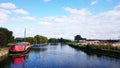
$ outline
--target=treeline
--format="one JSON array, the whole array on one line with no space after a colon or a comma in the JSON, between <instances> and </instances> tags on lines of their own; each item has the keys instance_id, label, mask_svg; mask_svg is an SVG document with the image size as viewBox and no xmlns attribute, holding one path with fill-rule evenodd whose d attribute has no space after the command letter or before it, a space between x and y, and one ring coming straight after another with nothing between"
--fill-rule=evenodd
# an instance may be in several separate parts
<instances>
[{"instance_id":1,"label":"treeline","mask_svg":"<svg viewBox=\"0 0 120 68\"><path fill-rule=\"evenodd\" d=\"M5 28L0 27L0 46L4 46L8 44L9 43L14 43L16 41L14 39L13 32Z\"/></svg>"},{"instance_id":2,"label":"treeline","mask_svg":"<svg viewBox=\"0 0 120 68\"><path fill-rule=\"evenodd\" d=\"M25 39L26 42L30 42L32 44L44 44L48 43L48 38L44 36L38 35L37 35L33 37L29 37L25 38Z\"/></svg>"},{"instance_id":3,"label":"treeline","mask_svg":"<svg viewBox=\"0 0 120 68\"><path fill-rule=\"evenodd\" d=\"M37 35L33 37L29 37L25 38L26 43L27 42L30 42L32 44L45 44L50 43L54 44L59 43L66 43L64 44L71 42L71 40L60 38L61 39L54 38L50 38L48 39L47 37L39 35Z\"/></svg>"},{"instance_id":4,"label":"treeline","mask_svg":"<svg viewBox=\"0 0 120 68\"><path fill-rule=\"evenodd\" d=\"M51 43L60 43L67 44L73 41L70 40L68 39L59 38L61 39L54 38L50 38L48 42Z\"/></svg>"},{"instance_id":5,"label":"treeline","mask_svg":"<svg viewBox=\"0 0 120 68\"><path fill-rule=\"evenodd\" d=\"M60 43L58 42L62 43L66 43L64 44L71 42L71 40L60 38L49 38L49 39L45 36L37 35L33 37L19 38L21 39L23 39L19 41L16 37L16 40L13 35L13 32L9 30L6 28L0 27L0 46L4 46L8 44L8 43L12 43L23 42L23 41L26 42L30 42L32 44L41 44L54 43Z\"/></svg>"},{"instance_id":6,"label":"treeline","mask_svg":"<svg viewBox=\"0 0 120 68\"><path fill-rule=\"evenodd\" d=\"M72 41L68 39L61 38L57 40L61 43L67 44L71 42L72 42Z\"/></svg>"},{"instance_id":7,"label":"treeline","mask_svg":"<svg viewBox=\"0 0 120 68\"><path fill-rule=\"evenodd\" d=\"M81 40L88 40L85 38L81 37L81 35L76 35L74 38L75 41L78 42Z\"/></svg>"}]
</instances>

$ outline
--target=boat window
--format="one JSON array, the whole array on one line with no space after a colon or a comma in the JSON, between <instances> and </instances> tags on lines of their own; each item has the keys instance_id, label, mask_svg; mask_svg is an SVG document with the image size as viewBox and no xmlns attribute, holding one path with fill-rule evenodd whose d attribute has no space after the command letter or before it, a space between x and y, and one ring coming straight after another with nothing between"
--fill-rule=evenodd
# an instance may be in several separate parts
<instances>
[{"instance_id":1,"label":"boat window","mask_svg":"<svg viewBox=\"0 0 120 68\"><path fill-rule=\"evenodd\" d=\"M25 46L27 44L23 43L17 43L16 46Z\"/></svg>"}]
</instances>

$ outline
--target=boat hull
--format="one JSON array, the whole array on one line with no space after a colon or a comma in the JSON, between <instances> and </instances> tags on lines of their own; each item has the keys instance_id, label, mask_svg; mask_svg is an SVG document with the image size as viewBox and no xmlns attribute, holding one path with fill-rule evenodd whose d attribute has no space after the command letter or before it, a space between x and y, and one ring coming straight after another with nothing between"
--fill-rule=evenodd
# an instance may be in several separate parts
<instances>
[{"instance_id":1,"label":"boat hull","mask_svg":"<svg viewBox=\"0 0 120 68\"><path fill-rule=\"evenodd\" d=\"M25 53L29 52L30 50L30 43L26 42L20 42L22 43L17 43L9 49L9 53L12 54Z\"/></svg>"},{"instance_id":2,"label":"boat hull","mask_svg":"<svg viewBox=\"0 0 120 68\"><path fill-rule=\"evenodd\" d=\"M30 48L27 49L23 51L15 51L9 50L9 54L24 54L29 52L30 50Z\"/></svg>"}]
</instances>

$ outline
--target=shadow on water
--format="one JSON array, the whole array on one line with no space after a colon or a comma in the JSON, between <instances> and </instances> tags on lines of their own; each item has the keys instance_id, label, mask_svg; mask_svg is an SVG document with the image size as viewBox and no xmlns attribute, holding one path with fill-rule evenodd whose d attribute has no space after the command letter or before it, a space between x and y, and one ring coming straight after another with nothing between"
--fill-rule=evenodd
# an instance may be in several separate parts
<instances>
[{"instance_id":1,"label":"shadow on water","mask_svg":"<svg viewBox=\"0 0 120 68\"><path fill-rule=\"evenodd\" d=\"M0 67L5 68L10 68L12 64L13 65L16 65L14 68L24 68L24 63L26 58L27 59L29 55L29 52L23 55L11 55L13 56L9 55L6 57L9 57L0 62ZM17 66L18 65L20 66ZM21 67L21 66L22 66L23 67Z\"/></svg>"},{"instance_id":2,"label":"shadow on water","mask_svg":"<svg viewBox=\"0 0 120 68\"><path fill-rule=\"evenodd\" d=\"M76 49L78 51L82 51L88 55L89 56L93 56L102 57L107 56L105 57L113 58L120 59L120 56L109 53L99 52L94 50L88 49L86 49L74 47L71 46L71 47Z\"/></svg>"}]
</instances>

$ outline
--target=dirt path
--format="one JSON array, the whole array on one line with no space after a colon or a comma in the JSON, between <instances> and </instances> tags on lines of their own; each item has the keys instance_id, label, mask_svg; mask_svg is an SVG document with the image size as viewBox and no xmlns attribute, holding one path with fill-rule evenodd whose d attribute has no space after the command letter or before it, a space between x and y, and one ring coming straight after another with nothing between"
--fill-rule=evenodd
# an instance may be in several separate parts
<instances>
[{"instance_id":1,"label":"dirt path","mask_svg":"<svg viewBox=\"0 0 120 68\"><path fill-rule=\"evenodd\" d=\"M6 48L0 48L0 60L6 55L8 54L9 47L4 47Z\"/></svg>"}]
</instances>

